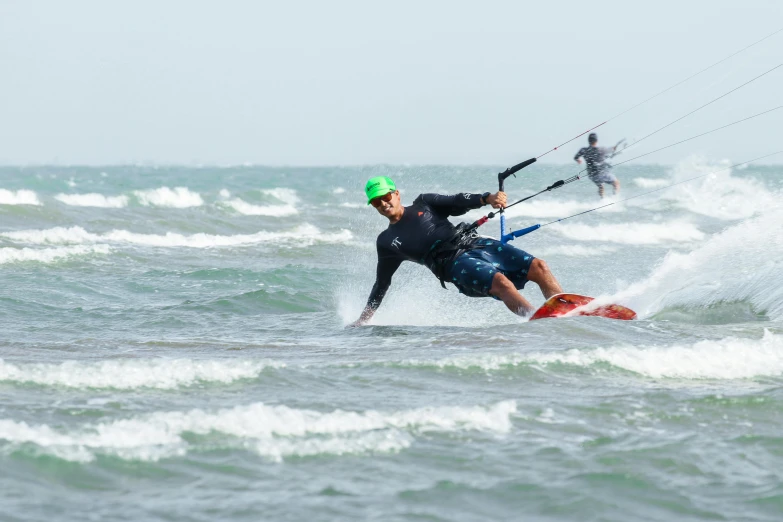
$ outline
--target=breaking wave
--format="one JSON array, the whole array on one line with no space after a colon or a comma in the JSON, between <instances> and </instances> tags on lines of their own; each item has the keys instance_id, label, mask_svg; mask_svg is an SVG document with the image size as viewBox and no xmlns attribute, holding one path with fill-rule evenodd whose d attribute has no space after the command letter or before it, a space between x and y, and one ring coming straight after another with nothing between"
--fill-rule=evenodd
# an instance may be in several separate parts
<instances>
[{"instance_id":1,"label":"breaking wave","mask_svg":"<svg viewBox=\"0 0 783 522\"><path fill-rule=\"evenodd\" d=\"M543 247L537 250L538 257L553 256L584 257L592 257L610 254L616 252L617 248L607 245L595 246L573 245L560 245L562 246Z\"/></svg>"},{"instance_id":2,"label":"breaking wave","mask_svg":"<svg viewBox=\"0 0 783 522\"><path fill-rule=\"evenodd\" d=\"M5 205L31 205L40 206L41 204L36 193L30 190L24 190L12 191L5 189L0 189L0 204Z\"/></svg>"},{"instance_id":3,"label":"breaking wave","mask_svg":"<svg viewBox=\"0 0 783 522\"><path fill-rule=\"evenodd\" d=\"M40 249L23 248L19 249L10 247L0 248L0 264L4 264L18 262L33 262L50 263L74 257L95 254L108 254L111 250L109 246L105 245L99 245L85 246L77 245L79 246L60 247Z\"/></svg>"},{"instance_id":4,"label":"breaking wave","mask_svg":"<svg viewBox=\"0 0 783 522\"><path fill-rule=\"evenodd\" d=\"M705 235L694 224L684 221L675 221L666 223L634 223L604 224L596 226L592 226L576 223L565 225L556 224L551 227L555 232L564 237L575 240L584 241L600 241L634 245L648 245L672 242L692 242L704 239Z\"/></svg>"},{"instance_id":5,"label":"breaking wave","mask_svg":"<svg viewBox=\"0 0 783 522\"><path fill-rule=\"evenodd\" d=\"M292 246L310 246L317 243L345 243L353 237L350 231L344 229L334 233L324 233L312 225L304 224L292 230L283 232L273 232L261 231L253 234L223 235L216 235L201 233L186 235L170 232L162 235L136 233L125 230L114 230L100 234L91 233L78 226L65 228L57 227L49 229L8 232L0 234L1 237L29 244L83 244L109 242L126 243L145 246L203 248L237 246L264 243L280 243Z\"/></svg>"},{"instance_id":6,"label":"breaking wave","mask_svg":"<svg viewBox=\"0 0 783 522\"><path fill-rule=\"evenodd\" d=\"M301 201L297 194L296 190L288 188L274 188L270 189L262 189L261 193L267 196L270 196L280 202L291 205L299 204Z\"/></svg>"},{"instance_id":7,"label":"breaking wave","mask_svg":"<svg viewBox=\"0 0 783 522\"><path fill-rule=\"evenodd\" d=\"M701 175L706 175L702 178L683 183L661 193L661 198L669 200L688 211L720 219L741 219L748 218L776 203L778 198L761 183L753 179L733 177L730 170L715 172L719 169L724 169L730 164L728 160L713 165L702 158L694 157L679 163L673 170L672 184Z\"/></svg>"},{"instance_id":8,"label":"breaking wave","mask_svg":"<svg viewBox=\"0 0 783 522\"><path fill-rule=\"evenodd\" d=\"M283 217L298 214L297 208L291 205L254 205L237 198L220 203L243 215L254 216L264 216Z\"/></svg>"},{"instance_id":9,"label":"breaking wave","mask_svg":"<svg viewBox=\"0 0 783 522\"><path fill-rule=\"evenodd\" d=\"M11 364L0 359L0 382L12 382L73 388L105 388L126 390L142 388L171 389L192 385L199 382L210 383L230 383L239 379L248 379L258 377L265 368L282 368L285 364L272 361L202 361L186 359L112 360L93 363L70 361L59 364Z\"/></svg>"},{"instance_id":10,"label":"breaking wave","mask_svg":"<svg viewBox=\"0 0 783 522\"><path fill-rule=\"evenodd\" d=\"M0 420L0 439L10 444L12 449L22 444L34 444L43 452L69 461L88 462L100 454L128 460L154 461L163 458L182 456L200 443L191 435L208 436L213 433L221 434L219 441L212 440L207 446L240 447L277 462L286 457L326 454L339 455L399 451L409 446L417 434L429 432L452 433L466 431L482 431L505 434L511 430L511 415L517 411L516 401L503 401L488 407L429 407L392 412L382 412L371 410L355 412L339 410L324 412L258 403L210 412L196 409L185 412L161 412L120 420L88 425L68 431L56 430L47 425L32 425L11 420ZM183 434L191 434L186 440Z\"/></svg>"},{"instance_id":11,"label":"breaking wave","mask_svg":"<svg viewBox=\"0 0 783 522\"><path fill-rule=\"evenodd\" d=\"M538 354L530 358L531 362L546 364L557 363L585 366L604 363L653 378L716 379L741 379L764 376L778 376L783 374L783 338L766 331L761 340L735 338L731 337L715 341L711 340L700 341L690 345L678 345L663 347L629 347L599 348L592 350L571 350L561 353Z\"/></svg>"},{"instance_id":12,"label":"breaking wave","mask_svg":"<svg viewBox=\"0 0 783 522\"><path fill-rule=\"evenodd\" d=\"M748 301L758 310L765 311L774 321L783 318L783 287L780 283L780 275L783 271L783 207L771 209L759 216L745 221L713 236L697 249L686 254L669 252L659 266L645 279L608 298L616 302L627 303L642 317L648 316L668 307L682 306L705 307L717 303Z\"/></svg>"},{"instance_id":13,"label":"breaking wave","mask_svg":"<svg viewBox=\"0 0 783 522\"><path fill-rule=\"evenodd\" d=\"M717 340L705 340L690 344L666 346L623 346L589 349L573 349L565 351L509 354L489 354L456 356L433 361L411 360L403 361L403 365L466 369L475 368L489 371L522 365L542 365L559 364L582 367L589 367L601 363L653 378L712 379L742 379L783 375L783 337L766 330L761 340L730 337Z\"/></svg>"},{"instance_id":14,"label":"breaking wave","mask_svg":"<svg viewBox=\"0 0 783 522\"><path fill-rule=\"evenodd\" d=\"M641 177L633 179L633 183L638 186L642 188L650 189L657 188L661 188L666 186L672 183L672 181L667 179L653 178L648 178Z\"/></svg>"},{"instance_id":15,"label":"breaking wave","mask_svg":"<svg viewBox=\"0 0 783 522\"><path fill-rule=\"evenodd\" d=\"M532 200L521 204L507 211L507 216L512 218L517 216L521 216L545 218L558 218L592 209L600 204L605 204L614 200L616 198L607 198L606 200L598 202L598 200L577 201L567 200ZM625 210L622 204L616 204L601 210L605 212L622 212Z\"/></svg>"},{"instance_id":16,"label":"breaking wave","mask_svg":"<svg viewBox=\"0 0 783 522\"><path fill-rule=\"evenodd\" d=\"M86 194L59 194L55 196L55 199L67 205L73 206L86 207L111 208L125 208L128 204L129 199L126 195L116 196L105 196L101 194L92 193Z\"/></svg>"},{"instance_id":17,"label":"breaking wave","mask_svg":"<svg viewBox=\"0 0 783 522\"><path fill-rule=\"evenodd\" d=\"M172 208L187 208L200 206L204 203L202 198L198 193L192 192L187 187L176 187L173 189L164 186L156 189L134 191L134 195L138 198L140 204L146 206L150 206Z\"/></svg>"}]
</instances>

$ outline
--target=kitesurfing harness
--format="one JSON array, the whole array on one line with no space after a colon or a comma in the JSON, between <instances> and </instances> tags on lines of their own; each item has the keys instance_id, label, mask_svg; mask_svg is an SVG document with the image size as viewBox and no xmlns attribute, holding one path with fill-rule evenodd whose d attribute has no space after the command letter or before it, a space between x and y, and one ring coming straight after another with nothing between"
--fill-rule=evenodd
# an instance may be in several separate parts
<instances>
[{"instance_id":1,"label":"kitesurfing harness","mask_svg":"<svg viewBox=\"0 0 783 522\"><path fill-rule=\"evenodd\" d=\"M446 289L446 269L453 260L466 251L481 247L477 242L478 235L477 228L496 215L495 211L488 214L473 223L460 222L456 227L455 233L449 239L436 241L430 249L423 260L424 264L430 267L441 282L441 286ZM499 186L499 191L503 191L505 179L535 162L537 158L531 158L505 170L498 174ZM497 212L502 214L503 208Z\"/></svg>"}]
</instances>

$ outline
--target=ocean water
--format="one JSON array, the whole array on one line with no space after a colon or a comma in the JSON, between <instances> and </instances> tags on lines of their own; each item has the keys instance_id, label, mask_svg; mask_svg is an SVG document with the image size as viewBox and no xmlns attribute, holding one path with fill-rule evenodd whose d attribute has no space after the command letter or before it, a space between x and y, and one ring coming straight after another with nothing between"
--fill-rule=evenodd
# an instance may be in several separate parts
<instances>
[{"instance_id":1,"label":"ocean water","mask_svg":"<svg viewBox=\"0 0 783 522\"><path fill-rule=\"evenodd\" d=\"M626 322L586 317L528 322L511 314L497 300L464 298L417 265L402 266L381 309L368 327L345 329L360 313L374 280L374 239L387 222L363 201L362 187L368 176L392 175L408 203L420 192L493 191L500 167L378 166L346 168L198 167L0 167L0 521L511 520L735 520L778 521L783 512L783 167L757 166L721 172L550 226L517 240L514 244L546 260L566 290L624 304L638 311L638 320ZM581 212L599 204L593 185L585 179L509 210L509 225L519 228ZM730 162L690 157L673 166L621 166L617 170L625 197L727 167ZM506 183L510 198L520 198L575 173L574 166L534 165ZM544 299L532 283L523 292L536 306ZM496 237L499 225L494 219L481 230Z\"/></svg>"}]
</instances>

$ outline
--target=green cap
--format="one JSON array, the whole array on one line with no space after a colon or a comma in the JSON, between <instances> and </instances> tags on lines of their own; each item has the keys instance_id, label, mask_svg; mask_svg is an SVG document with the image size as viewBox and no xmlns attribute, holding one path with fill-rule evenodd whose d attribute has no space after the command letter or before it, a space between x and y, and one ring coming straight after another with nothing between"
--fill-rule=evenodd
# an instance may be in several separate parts
<instances>
[{"instance_id":1,"label":"green cap","mask_svg":"<svg viewBox=\"0 0 783 522\"><path fill-rule=\"evenodd\" d=\"M371 200L380 196L386 195L387 193L395 191L396 187L394 183L389 177L383 176L375 177L368 180L365 187L365 191L368 201L368 206Z\"/></svg>"}]
</instances>

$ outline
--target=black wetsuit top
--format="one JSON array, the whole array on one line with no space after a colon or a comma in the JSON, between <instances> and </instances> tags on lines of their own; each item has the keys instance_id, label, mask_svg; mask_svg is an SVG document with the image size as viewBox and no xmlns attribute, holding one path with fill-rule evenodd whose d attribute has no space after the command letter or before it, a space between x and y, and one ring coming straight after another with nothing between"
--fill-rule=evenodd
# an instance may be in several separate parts
<instances>
[{"instance_id":1,"label":"black wetsuit top","mask_svg":"<svg viewBox=\"0 0 783 522\"><path fill-rule=\"evenodd\" d=\"M589 177L594 177L599 175L603 172L611 167L611 165L604 162L613 155L614 149L611 147L596 147L590 146L581 148L574 157L574 160L578 160L579 157L584 157Z\"/></svg>"},{"instance_id":2,"label":"black wetsuit top","mask_svg":"<svg viewBox=\"0 0 783 522\"><path fill-rule=\"evenodd\" d=\"M367 303L367 308L377 309L390 285L392 277L402 262L406 260L425 265L438 276L438 263L430 254L436 242L443 242L453 238L458 229L446 218L465 214L468 210L481 208L481 194L460 193L452 196L433 194L420 194L411 205L405 208L402 218L397 223L391 224L378 237L376 243L378 258L376 280ZM469 246L469 243L462 243L461 247Z\"/></svg>"}]
</instances>

